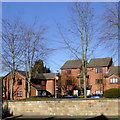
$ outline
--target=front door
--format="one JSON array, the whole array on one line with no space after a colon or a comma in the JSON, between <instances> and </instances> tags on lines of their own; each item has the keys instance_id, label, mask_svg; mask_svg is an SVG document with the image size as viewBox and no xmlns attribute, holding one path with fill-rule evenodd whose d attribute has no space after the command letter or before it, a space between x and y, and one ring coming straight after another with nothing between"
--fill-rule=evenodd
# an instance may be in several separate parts
<instances>
[{"instance_id":1,"label":"front door","mask_svg":"<svg viewBox=\"0 0 120 120\"><path fill-rule=\"evenodd\" d=\"M74 90L73 92L73 96L74 95L78 96L78 90Z\"/></svg>"}]
</instances>

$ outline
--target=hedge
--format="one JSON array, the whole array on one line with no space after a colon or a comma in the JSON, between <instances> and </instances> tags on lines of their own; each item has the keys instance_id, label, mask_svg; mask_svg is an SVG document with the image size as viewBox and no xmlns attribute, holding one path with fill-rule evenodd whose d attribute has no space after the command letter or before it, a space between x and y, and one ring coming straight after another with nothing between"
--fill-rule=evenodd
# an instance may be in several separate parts
<instances>
[{"instance_id":1,"label":"hedge","mask_svg":"<svg viewBox=\"0 0 120 120\"><path fill-rule=\"evenodd\" d=\"M109 89L105 91L103 96L106 98L120 98L120 88L112 88L110 89Z\"/></svg>"}]
</instances>

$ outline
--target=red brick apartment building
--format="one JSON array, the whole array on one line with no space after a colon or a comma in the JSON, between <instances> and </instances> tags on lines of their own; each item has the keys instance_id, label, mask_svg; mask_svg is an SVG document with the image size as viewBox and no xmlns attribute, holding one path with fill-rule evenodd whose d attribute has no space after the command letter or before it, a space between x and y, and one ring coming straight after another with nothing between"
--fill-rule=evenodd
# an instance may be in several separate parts
<instances>
[{"instance_id":1,"label":"red brick apartment building","mask_svg":"<svg viewBox=\"0 0 120 120\"><path fill-rule=\"evenodd\" d=\"M35 96L40 95L38 96L54 95L55 77L55 73L44 73L42 74L35 74L37 75L33 77L33 76L32 74L31 87L31 91L30 96ZM25 99L27 96L27 84L25 74L26 76L25 71L16 71L15 74L15 80L13 88L13 96L14 100L19 99ZM10 91L11 77L11 73L8 73L3 79L3 99L10 99Z\"/></svg>"},{"instance_id":2,"label":"red brick apartment building","mask_svg":"<svg viewBox=\"0 0 120 120\"><path fill-rule=\"evenodd\" d=\"M87 73L86 80L87 90L87 94L103 94L104 91L111 88L117 88L119 87L120 77L120 73L119 75L120 69L120 67L119 66L115 66L114 67L113 62L111 57L106 57L108 58L97 58L91 59L87 66ZM84 93L82 92L84 87L83 86L84 82L82 76L82 61L80 60L69 60L61 67L62 79L63 85L67 88L63 90L62 89L62 94L67 94L63 91L65 90L72 94L73 95L80 95Z\"/></svg>"}]
</instances>

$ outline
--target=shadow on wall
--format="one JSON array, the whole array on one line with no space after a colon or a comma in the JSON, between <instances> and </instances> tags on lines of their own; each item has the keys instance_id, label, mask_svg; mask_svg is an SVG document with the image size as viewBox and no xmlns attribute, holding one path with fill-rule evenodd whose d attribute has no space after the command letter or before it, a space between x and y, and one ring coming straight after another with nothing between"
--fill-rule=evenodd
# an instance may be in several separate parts
<instances>
[{"instance_id":1,"label":"shadow on wall","mask_svg":"<svg viewBox=\"0 0 120 120\"><path fill-rule=\"evenodd\" d=\"M10 113L10 111L8 107L8 103L5 103L7 104L3 107L5 108L2 108L2 118L4 118L8 117L13 116L13 113Z\"/></svg>"}]
</instances>

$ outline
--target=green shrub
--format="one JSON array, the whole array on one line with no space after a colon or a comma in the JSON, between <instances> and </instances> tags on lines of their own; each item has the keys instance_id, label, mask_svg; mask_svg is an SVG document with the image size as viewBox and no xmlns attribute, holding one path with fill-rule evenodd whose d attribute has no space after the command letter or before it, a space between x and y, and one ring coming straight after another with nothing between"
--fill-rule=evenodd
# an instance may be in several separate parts
<instances>
[{"instance_id":1,"label":"green shrub","mask_svg":"<svg viewBox=\"0 0 120 120\"><path fill-rule=\"evenodd\" d=\"M105 91L103 96L107 98L120 98L120 88L112 88L110 89L109 89Z\"/></svg>"}]
</instances>

